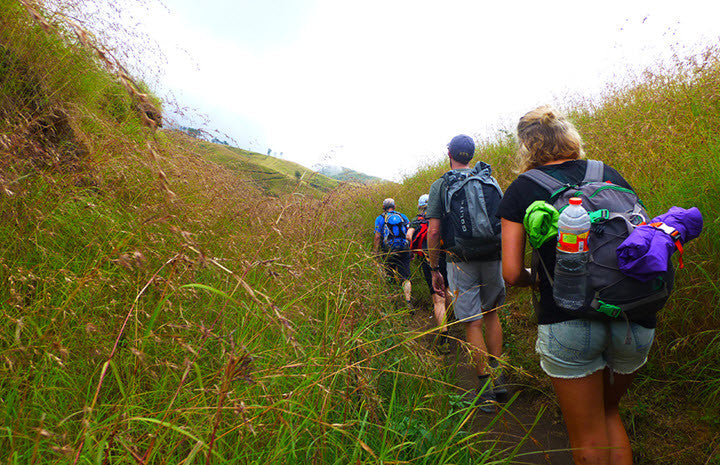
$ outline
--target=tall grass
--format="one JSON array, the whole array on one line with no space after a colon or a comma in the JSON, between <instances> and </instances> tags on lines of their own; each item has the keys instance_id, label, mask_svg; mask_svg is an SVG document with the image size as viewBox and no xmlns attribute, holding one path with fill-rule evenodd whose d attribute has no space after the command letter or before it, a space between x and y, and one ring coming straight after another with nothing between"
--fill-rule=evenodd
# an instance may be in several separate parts
<instances>
[{"instance_id":1,"label":"tall grass","mask_svg":"<svg viewBox=\"0 0 720 465\"><path fill-rule=\"evenodd\" d=\"M444 158L422 169L399 185L345 186L326 193L290 189L290 193L267 198L250 180L202 158L181 135L148 128L136 96L67 26L33 18L13 0L0 0L0 245L0 307L5 323L0 330L0 461L7 463L490 463L535 460L518 455L518 445L531 440L532 430L513 444L500 443L474 424L474 412L459 405L455 375L425 346L423 333L409 323L398 287L386 287L381 268L369 254L373 221L384 197L395 197L399 210L411 217L418 198L447 167ZM718 122L718 55L715 49L623 88L610 88L602 102L570 102L571 113L587 143L588 155L616 166L636 188L654 214L674 204L700 207L707 219L704 234L688 246L675 293L662 318L654 354L629 397L624 412L641 463L706 463L716 456L718 379L718 248L716 211L718 144L713 132ZM533 389L549 389L533 355L531 313L526 294L513 293L505 314L506 350L519 380ZM513 138L505 132L479 149L505 187L513 178Z\"/></svg>"},{"instance_id":2,"label":"tall grass","mask_svg":"<svg viewBox=\"0 0 720 465\"><path fill-rule=\"evenodd\" d=\"M184 183L196 173L196 165L175 151L172 169L166 169L177 199L170 204L156 185L142 196L144 203L119 203L100 186L90 199L66 186L27 186L27 196L15 196L12 203L32 202L43 219L32 232L7 227L3 243L16 246L3 260L2 277L10 284L3 292L3 313L8 324L0 337L2 350L5 435L0 438L0 447L9 463L76 462L210 463L305 462L335 463L416 460L432 463L477 463L478 454L492 447L462 427L470 412L449 405L452 386L434 359L418 343L416 333L400 324L405 317L391 306L377 269L364 244L346 235L341 207L350 193L337 192L323 202L291 197L273 202L233 189L238 181L220 170L209 185ZM10 207L4 198L3 212Z\"/></svg>"},{"instance_id":3,"label":"tall grass","mask_svg":"<svg viewBox=\"0 0 720 465\"><path fill-rule=\"evenodd\" d=\"M317 197L297 192L274 198L265 197L246 180L198 156L181 136L146 128L136 104L116 75L102 71L98 60L60 26L30 16L16 3L6 0L0 4L3 73L0 77L3 146L2 245L0 303L5 324L0 332L0 391L2 395L0 458L4 463L366 463L412 461L419 463L481 463L513 457L516 448L498 445L468 425L474 412L460 407L451 395L456 391L453 381L388 294L380 267L368 253L371 234L367 199L381 193L348 186Z\"/></svg>"}]
</instances>

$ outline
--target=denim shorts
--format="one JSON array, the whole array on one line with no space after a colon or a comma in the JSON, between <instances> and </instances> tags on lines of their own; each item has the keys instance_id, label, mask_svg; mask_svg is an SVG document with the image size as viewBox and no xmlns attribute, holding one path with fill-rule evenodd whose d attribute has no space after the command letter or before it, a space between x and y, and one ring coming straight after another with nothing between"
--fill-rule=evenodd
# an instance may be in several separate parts
<instances>
[{"instance_id":1,"label":"denim shorts","mask_svg":"<svg viewBox=\"0 0 720 465\"><path fill-rule=\"evenodd\" d=\"M541 367L549 376L559 378L579 378L587 376L608 366L615 372L621 374L633 373L645 364L655 335L655 329L649 329L634 323L630 323L630 344L625 344L628 331L628 323L624 321L606 322L579 319L538 326L538 336L536 344L536 351L540 356Z\"/></svg>"}]
</instances>

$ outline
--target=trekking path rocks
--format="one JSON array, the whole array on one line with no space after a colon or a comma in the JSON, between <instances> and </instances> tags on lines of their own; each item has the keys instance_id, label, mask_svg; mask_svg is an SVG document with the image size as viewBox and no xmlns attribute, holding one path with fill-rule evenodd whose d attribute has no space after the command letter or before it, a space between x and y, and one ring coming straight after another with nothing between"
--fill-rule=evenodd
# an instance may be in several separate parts
<instances>
[{"instance_id":1,"label":"trekking path rocks","mask_svg":"<svg viewBox=\"0 0 720 465\"><path fill-rule=\"evenodd\" d=\"M511 464L573 465L567 433L559 409L550 397L529 385L527 380L518 379L521 375L509 372L508 400L513 400L499 409L497 414L488 414L477 409L471 420L471 428L473 432L488 431L487 440L495 443L493 448L498 451L505 450L508 456L515 451ZM461 346L464 336L461 324L451 324L450 333L452 340L450 354L443 356L444 362L458 386L458 394L463 394L477 386L477 380L468 354ZM435 326L431 311L418 310L412 318L412 323L419 331L426 331ZM433 335L426 335L423 341L428 348L432 347ZM514 451L521 442L519 449Z\"/></svg>"}]
</instances>

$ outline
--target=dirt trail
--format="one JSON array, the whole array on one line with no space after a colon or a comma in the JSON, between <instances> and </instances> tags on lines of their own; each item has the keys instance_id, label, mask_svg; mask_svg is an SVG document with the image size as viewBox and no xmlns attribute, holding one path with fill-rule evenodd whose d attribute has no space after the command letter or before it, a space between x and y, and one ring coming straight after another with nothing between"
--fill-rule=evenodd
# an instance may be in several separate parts
<instances>
[{"instance_id":1,"label":"dirt trail","mask_svg":"<svg viewBox=\"0 0 720 465\"><path fill-rule=\"evenodd\" d=\"M526 385L519 384L511 372L508 399L516 398L502 407L499 417L476 410L472 420L474 431L488 430L490 435L488 439L497 441L496 450L507 450L508 455L521 443L512 463L525 464L560 465L573 465L565 428L558 411L542 394ZM477 388L478 381L463 350L458 350L458 343L453 341L451 355L444 356L448 368L455 371L454 376L459 387L465 391ZM430 329L434 324L429 311L417 310L413 319L420 330ZM451 336L464 341L463 329L458 324L451 329ZM426 342L430 344L432 339L429 335Z\"/></svg>"}]
</instances>

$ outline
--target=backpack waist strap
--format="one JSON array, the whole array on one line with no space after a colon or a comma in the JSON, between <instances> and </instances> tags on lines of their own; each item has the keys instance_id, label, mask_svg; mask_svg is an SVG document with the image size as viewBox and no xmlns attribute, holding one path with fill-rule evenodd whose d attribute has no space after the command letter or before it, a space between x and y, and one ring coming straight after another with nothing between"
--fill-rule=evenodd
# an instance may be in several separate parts
<instances>
[{"instance_id":1,"label":"backpack waist strap","mask_svg":"<svg viewBox=\"0 0 720 465\"><path fill-rule=\"evenodd\" d=\"M599 299L599 293L597 293L590 304L592 308L600 312L613 317L619 316L622 312L626 312L669 296L669 292L666 284L664 284L662 288L657 292L635 301L631 303L620 306L606 303Z\"/></svg>"}]
</instances>

